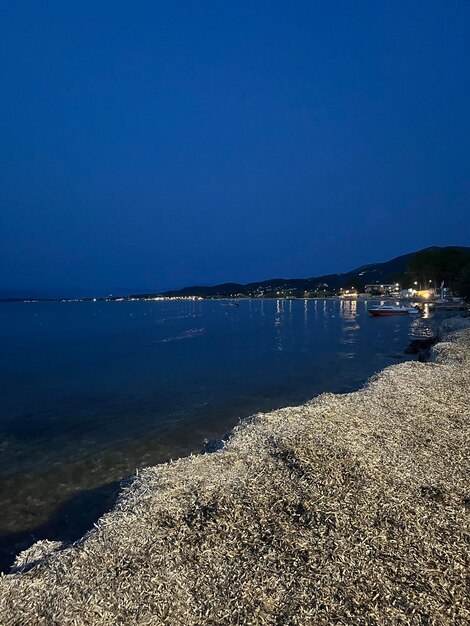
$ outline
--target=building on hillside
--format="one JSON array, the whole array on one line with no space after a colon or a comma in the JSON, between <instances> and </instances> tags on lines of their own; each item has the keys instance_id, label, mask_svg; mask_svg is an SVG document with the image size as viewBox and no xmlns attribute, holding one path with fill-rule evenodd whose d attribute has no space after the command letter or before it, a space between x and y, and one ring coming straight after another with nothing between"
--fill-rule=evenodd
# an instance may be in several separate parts
<instances>
[{"instance_id":1,"label":"building on hillside","mask_svg":"<svg viewBox=\"0 0 470 626\"><path fill-rule=\"evenodd\" d=\"M382 283L371 284L365 285L364 292L373 295L398 295L400 290L400 285L397 283L388 284Z\"/></svg>"}]
</instances>

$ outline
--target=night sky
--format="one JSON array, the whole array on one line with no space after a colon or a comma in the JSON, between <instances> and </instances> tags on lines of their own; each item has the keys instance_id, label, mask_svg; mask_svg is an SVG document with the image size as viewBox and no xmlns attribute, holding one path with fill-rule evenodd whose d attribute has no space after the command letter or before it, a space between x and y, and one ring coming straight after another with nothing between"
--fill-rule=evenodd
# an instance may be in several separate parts
<instances>
[{"instance_id":1,"label":"night sky","mask_svg":"<svg viewBox=\"0 0 470 626\"><path fill-rule=\"evenodd\" d=\"M431 245L470 245L468 218L470 193L470 3L466 1L260 1L86 1L19 1L3 3L0 24L1 91L0 106L0 289L154 290L227 281L247 281L273 277L302 277L349 270L363 263L380 261Z\"/></svg>"}]
</instances>

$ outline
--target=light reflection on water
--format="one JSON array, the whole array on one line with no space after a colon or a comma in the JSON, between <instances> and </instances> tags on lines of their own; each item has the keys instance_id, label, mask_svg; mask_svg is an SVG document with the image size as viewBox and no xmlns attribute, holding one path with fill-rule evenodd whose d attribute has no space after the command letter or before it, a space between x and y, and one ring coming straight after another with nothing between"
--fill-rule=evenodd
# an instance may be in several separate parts
<instances>
[{"instance_id":1,"label":"light reflection on water","mask_svg":"<svg viewBox=\"0 0 470 626\"><path fill-rule=\"evenodd\" d=\"M239 307L227 307L216 301L196 302L72 303L0 304L0 338L3 347L0 365L2 412L0 418L0 533L21 533L4 539L4 545L11 545L30 528L38 535L74 538L100 511L107 487L138 468L199 450L205 439L219 439L241 419L255 412L300 403L323 391L345 392L358 388L373 373L405 357L403 351L411 337L433 335L435 323L428 309L422 317L370 318L365 301L343 300L288 301L279 299L241 301ZM96 501L83 503L84 496L97 492Z\"/></svg>"}]
</instances>

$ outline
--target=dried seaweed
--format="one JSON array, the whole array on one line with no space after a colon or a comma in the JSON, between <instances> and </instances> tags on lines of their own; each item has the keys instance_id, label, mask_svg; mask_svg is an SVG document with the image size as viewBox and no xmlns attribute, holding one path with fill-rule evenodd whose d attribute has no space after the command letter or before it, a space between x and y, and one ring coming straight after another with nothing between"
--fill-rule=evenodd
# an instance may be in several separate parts
<instances>
[{"instance_id":1,"label":"dried seaweed","mask_svg":"<svg viewBox=\"0 0 470 626\"><path fill-rule=\"evenodd\" d=\"M69 548L43 542L18 556L14 572L0 580L0 624L21 626L44 625L267 625L456 626L470 623L466 577L469 570L468 536L470 333L463 322L447 323L428 363L408 362L385 369L360 392L342 395L325 394L304 405L257 416L238 427L221 450L145 469L124 489L114 509L102 517L84 539Z\"/></svg>"}]
</instances>

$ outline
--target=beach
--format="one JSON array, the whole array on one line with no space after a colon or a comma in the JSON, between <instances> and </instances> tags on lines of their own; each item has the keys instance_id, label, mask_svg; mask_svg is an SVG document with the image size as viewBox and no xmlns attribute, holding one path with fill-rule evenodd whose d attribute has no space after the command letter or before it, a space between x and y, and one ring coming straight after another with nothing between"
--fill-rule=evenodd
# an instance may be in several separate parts
<instances>
[{"instance_id":1,"label":"beach","mask_svg":"<svg viewBox=\"0 0 470 626\"><path fill-rule=\"evenodd\" d=\"M409 340L434 336L440 315L378 320L371 317L364 302L242 301L239 307L224 307L216 301L127 302L23 303L0 305L0 345L0 383L2 403L0 426L0 571L8 572L16 554L42 539L72 542L79 539L114 502L121 480L141 469L202 451L207 442L223 438L239 421L259 412L267 413L281 407L299 405L324 392L343 393L360 389L371 375L395 363L416 358L403 353Z\"/></svg>"},{"instance_id":2,"label":"beach","mask_svg":"<svg viewBox=\"0 0 470 626\"><path fill-rule=\"evenodd\" d=\"M124 487L113 510L101 517L83 539L69 546L43 540L18 556L11 574L2 577L0 584L0 614L4 624L157 625L221 624L300 625L352 624L371 625L464 625L470 619L466 581L469 565L468 534L470 343L469 319L457 318L441 325L441 341L431 349L428 362L410 361L391 366L371 378L362 390L345 394L324 394L305 404L256 415L238 426L223 447L214 453L191 456L142 470Z\"/></svg>"}]
</instances>

